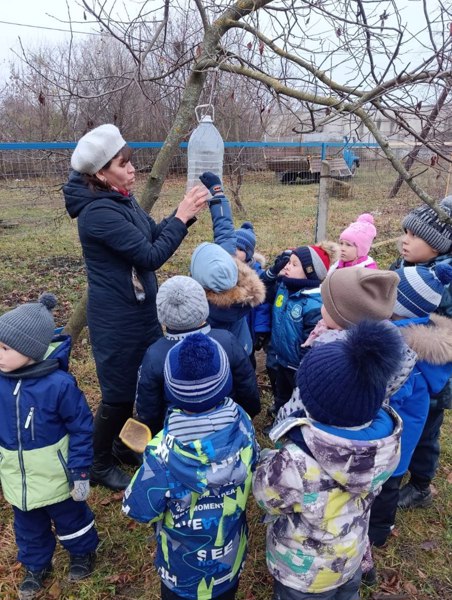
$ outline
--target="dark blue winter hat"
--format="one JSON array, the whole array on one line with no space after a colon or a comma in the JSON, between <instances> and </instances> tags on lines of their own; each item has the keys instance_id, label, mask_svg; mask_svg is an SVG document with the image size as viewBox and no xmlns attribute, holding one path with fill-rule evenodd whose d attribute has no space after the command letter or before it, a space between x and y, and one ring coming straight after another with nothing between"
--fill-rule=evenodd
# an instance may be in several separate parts
<instances>
[{"instance_id":1,"label":"dark blue winter hat","mask_svg":"<svg viewBox=\"0 0 452 600\"><path fill-rule=\"evenodd\" d=\"M246 256L246 263L252 260L255 249L256 243L256 237L253 226L251 222L244 222L239 229L235 230L236 237L237 241L237 249L244 251Z\"/></svg>"},{"instance_id":2,"label":"dark blue winter hat","mask_svg":"<svg viewBox=\"0 0 452 600\"><path fill-rule=\"evenodd\" d=\"M309 416L320 423L341 427L354 427L363 425L372 421L381 407L384 399L388 380L398 370L402 357L402 338L397 328L388 321L372 321L366 320L350 328L342 340L316 346L306 355L297 372L297 383L303 404Z\"/></svg>"},{"instance_id":3,"label":"dark blue winter hat","mask_svg":"<svg viewBox=\"0 0 452 600\"><path fill-rule=\"evenodd\" d=\"M54 335L55 325L51 310L56 306L57 301L54 295L49 293L44 293L39 297L38 302L29 303L25 303L10 311L4 314L0 318L0 341L19 353L36 361L42 360Z\"/></svg>"},{"instance_id":4,"label":"dark blue winter hat","mask_svg":"<svg viewBox=\"0 0 452 600\"><path fill-rule=\"evenodd\" d=\"M452 267L444 263L439 263L433 268L429 268L421 266L416 266L401 268L396 271L400 279L397 289L397 299L394 308L394 314L404 317L424 317L435 311L439 307L444 291L444 286L448 284L452 281Z\"/></svg>"},{"instance_id":5,"label":"dark blue winter hat","mask_svg":"<svg viewBox=\"0 0 452 600\"><path fill-rule=\"evenodd\" d=\"M170 404L179 408L192 412L198 413L211 409L231 393L232 389L232 377L228 358L223 348L216 341L204 334L199 333L188 336L174 346L167 354L164 367L164 381L165 393Z\"/></svg>"}]
</instances>

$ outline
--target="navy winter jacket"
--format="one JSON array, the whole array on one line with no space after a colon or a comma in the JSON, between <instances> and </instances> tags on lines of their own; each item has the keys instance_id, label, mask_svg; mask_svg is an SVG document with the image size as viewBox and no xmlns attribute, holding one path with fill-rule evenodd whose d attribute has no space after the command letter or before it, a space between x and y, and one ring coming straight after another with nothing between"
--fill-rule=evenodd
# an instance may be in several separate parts
<instances>
[{"instance_id":1,"label":"navy winter jacket","mask_svg":"<svg viewBox=\"0 0 452 600\"><path fill-rule=\"evenodd\" d=\"M148 346L163 334L157 319L155 300L157 291L157 280L154 272L166 262L178 247L187 233L187 226L180 220L172 216L164 220L158 225L141 208L133 196L125 196L116 191L92 190L78 172L72 172L68 182L63 188L67 211L72 218L78 218L78 229L88 277L88 300L87 317L96 368L102 392L102 401L107 404L132 404L134 400L138 368ZM133 270L144 290L144 298L137 295L132 280Z\"/></svg>"},{"instance_id":2,"label":"navy winter jacket","mask_svg":"<svg viewBox=\"0 0 452 600\"><path fill-rule=\"evenodd\" d=\"M211 329L209 324L199 329L183 332L167 332L164 338L158 340L148 348L139 371L136 400L136 408L139 419L148 425L154 436L162 429L166 412L168 405L164 393L164 364L167 353L177 343L192 333L204 333L218 342L226 352L230 364L233 382L233 390L230 396L252 417L258 414L260 410L260 402L256 376L246 352L233 334L228 331L219 329Z\"/></svg>"},{"instance_id":3,"label":"navy winter jacket","mask_svg":"<svg viewBox=\"0 0 452 600\"><path fill-rule=\"evenodd\" d=\"M91 466L93 456L92 447L92 415L82 392L77 386L74 377L66 372L71 343L69 336L57 336L52 342L52 351L47 359L9 373L0 373L0 479L5 499L24 512L66 500L70 494L71 471L86 470Z\"/></svg>"}]
</instances>

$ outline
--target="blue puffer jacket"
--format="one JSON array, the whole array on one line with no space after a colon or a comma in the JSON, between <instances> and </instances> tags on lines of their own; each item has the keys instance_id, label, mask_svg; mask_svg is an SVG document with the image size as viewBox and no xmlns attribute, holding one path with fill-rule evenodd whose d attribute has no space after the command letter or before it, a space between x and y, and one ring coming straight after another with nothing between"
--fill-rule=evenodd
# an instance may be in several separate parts
<instances>
[{"instance_id":1,"label":"blue puffer jacket","mask_svg":"<svg viewBox=\"0 0 452 600\"><path fill-rule=\"evenodd\" d=\"M45 361L8 373L0 373L0 479L6 500L23 511L28 511L68 499L71 471L88 470L92 462L92 415L83 394L77 386L74 378L66 371L70 349L70 336L59 336L52 341L53 351Z\"/></svg>"},{"instance_id":2,"label":"blue puffer jacket","mask_svg":"<svg viewBox=\"0 0 452 600\"><path fill-rule=\"evenodd\" d=\"M272 307L270 302L264 302L263 303L255 307L248 316L248 325L254 342L257 333L271 333L271 317ZM260 278L264 270L261 264L258 260L253 259L250 266Z\"/></svg>"},{"instance_id":3,"label":"blue puffer jacket","mask_svg":"<svg viewBox=\"0 0 452 600\"><path fill-rule=\"evenodd\" d=\"M208 284L209 278L218 279L218 264L206 262L206 255L198 251L202 245L195 249L191 261L191 268L192 276L205 288L209 306L209 312L208 323L215 329L226 329L236 336L248 355L253 352L253 339L248 325L247 318L253 308L261 304L265 298L265 291L264 286L252 268L239 260L235 257L236 245L236 238L232 220L232 215L229 201L225 196L214 197L215 202L210 204L210 210L213 226L214 242L234 257L226 256L226 259L235 261L238 274L236 283L232 288L229 282L221 290L213 291ZM202 281L198 276L201 272ZM229 274L231 269L226 270Z\"/></svg>"},{"instance_id":4,"label":"blue puffer jacket","mask_svg":"<svg viewBox=\"0 0 452 600\"><path fill-rule=\"evenodd\" d=\"M67 211L72 218L78 218L78 229L88 276L88 303L87 316L97 373L101 388L103 402L109 404L133 403L135 394L137 372L143 356L148 346L163 334L157 319L155 300L157 291L157 280L154 272L168 260L181 243L187 232L187 226L174 216L164 220L158 225L142 210L133 196L125 196L115 191L92 190L78 172L72 172L68 182L63 188ZM133 268L144 290L144 300L134 289L132 278Z\"/></svg>"},{"instance_id":5,"label":"blue puffer jacket","mask_svg":"<svg viewBox=\"0 0 452 600\"><path fill-rule=\"evenodd\" d=\"M251 484L252 470L257 460L258 449L250 419L238 406L238 419L198 440L194 431L192 442L183 443L171 434L168 416L163 431L147 446L144 456L144 463L125 492L123 511L129 516L141 522L155 523L157 546L155 565L164 584L179 597L188 599L209 600L226 593L236 584L246 555L247 543L246 504ZM190 417L186 427L195 428L196 417Z\"/></svg>"},{"instance_id":6,"label":"blue puffer jacket","mask_svg":"<svg viewBox=\"0 0 452 600\"><path fill-rule=\"evenodd\" d=\"M414 368L404 385L390 399L390 406L394 408L403 420L403 426L400 462L393 475L397 476L402 475L407 471L412 454L420 438L430 406L430 398L443 390L452 374L452 320L446 317L433 314L429 317L399 320L393 323L399 327L404 338L409 347L417 353L418 359Z\"/></svg>"},{"instance_id":7,"label":"blue puffer jacket","mask_svg":"<svg viewBox=\"0 0 452 600\"><path fill-rule=\"evenodd\" d=\"M223 348L228 356L233 382L232 397L252 418L260 412L260 402L256 376L246 352L232 333L219 329L211 329L210 325L205 325L204 327L184 332L175 332L167 331L165 337L159 339L148 348L139 371L136 399L136 409L140 421L147 424L153 434L159 432L163 426L167 405L164 393L164 363L168 352L174 345L192 333L203 333L216 340Z\"/></svg>"},{"instance_id":8,"label":"blue puffer jacket","mask_svg":"<svg viewBox=\"0 0 452 600\"><path fill-rule=\"evenodd\" d=\"M300 346L307 338L321 317L321 310L322 302L320 292L320 288L302 289L291 293L282 281L277 288L272 313L272 328L271 343L276 353L278 364L293 369L298 369L302 356Z\"/></svg>"}]
</instances>

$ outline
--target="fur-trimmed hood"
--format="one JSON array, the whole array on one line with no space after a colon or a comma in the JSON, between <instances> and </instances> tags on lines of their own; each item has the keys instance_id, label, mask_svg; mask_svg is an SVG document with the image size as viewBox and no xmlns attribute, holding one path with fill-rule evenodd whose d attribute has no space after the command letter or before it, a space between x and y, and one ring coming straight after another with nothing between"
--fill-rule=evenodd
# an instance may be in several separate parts
<instances>
[{"instance_id":1,"label":"fur-trimmed hood","mask_svg":"<svg viewBox=\"0 0 452 600\"><path fill-rule=\"evenodd\" d=\"M235 304L246 306L254 307L264 302L266 293L264 284L259 278L255 271L247 265L239 260L234 258L238 269L238 280L236 285L232 288L223 292L213 292L210 290L206 290L207 300L213 305L220 308L228 308Z\"/></svg>"},{"instance_id":2,"label":"fur-trimmed hood","mask_svg":"<svg viewBox=\"0 0 452 600\"><path fill-rule=\"evenodd\" d=\"M263 269L264 269L267 263L267 261L266 257L262 254L258 252L254 252L253 257L253 261L259 263L260 267Z\"/></svg>"},{"instance_id":3,"label":"fur-trimmed hood","mask_svg":"<svg viewBox=\"0 0 452 600\"><path fill-rule=\"evenodd\" d=\"M414 324L401 328L401 332L408 346L417 353L419 359L435 365L445 364L452 361L452 319L435 314L431 314L429 324Z\"/></svg>"}]
</instances>

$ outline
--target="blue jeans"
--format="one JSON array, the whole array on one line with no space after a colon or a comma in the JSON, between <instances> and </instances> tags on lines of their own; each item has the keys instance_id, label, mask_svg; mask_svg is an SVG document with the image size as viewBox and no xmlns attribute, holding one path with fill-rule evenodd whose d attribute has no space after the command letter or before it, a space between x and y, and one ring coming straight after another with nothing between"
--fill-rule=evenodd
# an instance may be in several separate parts
<instances>
[{"instance_id":1,"label":"blue jeans","mask_svg":"<svg viewBox=\"0 0 452 600\"><path fill-rule=\"evenodd\" d=\"M76 502L71 498L61 502L24 512L13 505L14 517L14 527L18 552L18 560L27 568L33 571L38 571L48 566L51 562L57 541L51 527L53 522L58 539L66 550L72 554L87 554L94 551L98 544L98 536L94 524L94 516L86 502Z\"/></svg>"},{"instance_id":2,"label":"blue jeans","mask_svg":"<svg viewBox=\"0 0 452 600\"><path fill-rule=\"evenodd\" d=\"M438 465L440 453L440 445L439 440L440 434L440 430L444 417L444 409L433 409L431 408L428 413L424 428L418 443L414 451L410 462L409 469L411 476L410 482L419 489L427 489L435 476Z\"/></svg>"}]
</instances>

